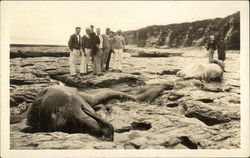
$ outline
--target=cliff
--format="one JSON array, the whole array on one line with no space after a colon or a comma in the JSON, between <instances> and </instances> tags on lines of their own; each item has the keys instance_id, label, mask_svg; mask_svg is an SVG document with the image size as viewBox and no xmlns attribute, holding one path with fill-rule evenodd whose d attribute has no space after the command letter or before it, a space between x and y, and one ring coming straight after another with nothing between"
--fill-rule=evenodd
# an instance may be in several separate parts
<instances>
[{"instance_id":1,"label":"cliff","mask_svg":"<svg viewBox=\"0 0 250 158\"><path fill-rule=\"evenodd\" d=\"M228 49L233 50L240 50L240 12L237 12L224 18L218 18L199 21L188 23L189 22L177 24L163 25L156 25L150 26L137 30L127 31L123 33L125 37L127 44L133 45L137 45L140 47L181 47L200 46L204 46L208 40L209 36L213 35L217 38L224 38L227 45Z\"/></svg>"}]
</instances>

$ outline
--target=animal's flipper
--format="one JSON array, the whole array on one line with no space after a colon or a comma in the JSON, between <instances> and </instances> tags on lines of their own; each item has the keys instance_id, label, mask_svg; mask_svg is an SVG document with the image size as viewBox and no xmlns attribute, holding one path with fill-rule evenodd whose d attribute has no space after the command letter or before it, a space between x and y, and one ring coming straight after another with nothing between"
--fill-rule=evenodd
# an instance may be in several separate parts
<instances>
[{"instance_id":1,"label":"animal's flipper","mask_svg":"<svg viewBox=\"0 0 250 158\"><path fill-rule=\"evenodd\" d=\"M106 88L102 88L104 89L99 89L93 94L80 93L80 94L84 100L86 100L92 107L98 104L104 103L105 102L111 99L123 99L134 100L136 99L132 96L128 94L121 92Z\"/></svg>"},{"instance_id":2,"label":"animal's flipper","mask_svg":"<svg viewBox=\"0 0 250 158\"><path fill-rule=\"evenodd\" d=\"M173 84L159 84L161 85L156 85L148 87L149 88L145 91L144 91L141 93L135 96L136 101L145 101L150 102L152 101L160 95L163 90L169 90L173 89Z\"/></svg>"}]
</instances>

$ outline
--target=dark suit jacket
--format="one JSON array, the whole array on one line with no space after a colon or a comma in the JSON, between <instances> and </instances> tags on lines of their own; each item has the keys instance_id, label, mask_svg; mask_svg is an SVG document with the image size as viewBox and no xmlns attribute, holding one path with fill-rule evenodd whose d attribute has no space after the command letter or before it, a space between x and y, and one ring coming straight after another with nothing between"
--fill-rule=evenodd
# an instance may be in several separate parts
<instances>
[{"instance_id":1,"label":"dark suit jacket","mask_svg":"<svg viewBox=\"0 0 250 158\"><path fill-rule=\"evenodd\" d=\"M87 48L91 49L91 55L92 57L96 54L98 49L97 44L100 44L100 41L98 37L95 33L91 33L88 38L86 35L83 36L82 41L82 46L83 52L85 48Z\"/></svg>"},{"instance_id":2,"label":"dark suit jacket","mask_svg":"<svg viewBox=\"0 0 250 158\"><path fill-rule=\"evenodd\" d=\"M78 39L76 35L77 34L73 34L72 36L71 34L69 41L68 40L68 45L70 49L70 50L77 49L79 50L81 47L81 35L80 37L80 41L78 41Z\"/></svg>"},{"instance_id":3,"label":"dark suit jacket","mask_svg":"<svg viewBox=\"0 0 250 158\"><path fill-rule=\"evenodd\" d=\"M92 48L92 44L90 38L85 35L82 37L82 45L81 45L84 52L85 48L91 49Z\"/></svg>"},{"instance_id":4,"label":"dark suit jacket","mask_svg":"<svg viewBox=\"0 0 250 158\"><path fill-rule=\"evenodd\" d=\"M207 49L208 51L211 47L214 51L215 49L216 51L217 43L214 39L214 41L209 41L207 44Z\"/></svg>"}]
</instances>

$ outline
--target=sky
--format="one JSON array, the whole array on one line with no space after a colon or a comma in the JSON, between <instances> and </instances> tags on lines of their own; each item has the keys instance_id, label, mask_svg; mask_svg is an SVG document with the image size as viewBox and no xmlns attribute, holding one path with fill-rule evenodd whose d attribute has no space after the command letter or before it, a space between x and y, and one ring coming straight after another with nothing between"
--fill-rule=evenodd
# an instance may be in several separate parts
<instances>
[{"instance_id":1,"label":"sky","mask_svg":"<svg viewBox=\"0 0 250 158\"><path fill-rule=\"evenodd\" d=\"M100 27L103 33L107 27L114 31L121 29L122 31L133 30L152 25L165 25L174 23L189 22L219 17L223 18L240 10L239 8L242 7L242 3L235 1L206 1L202 2L194 1L146 1L79 1L68 2L70 1L37 1L12 1L8 2L6 1L1 5L4 10L3 14L6 14L10 37L10 43L17 44L53 44L66 45L71 34L73 34L76 26L80 26L82 28L81 35L85 34L85 28L92 24L95 28Z\"/></svg>"}]
</instances>

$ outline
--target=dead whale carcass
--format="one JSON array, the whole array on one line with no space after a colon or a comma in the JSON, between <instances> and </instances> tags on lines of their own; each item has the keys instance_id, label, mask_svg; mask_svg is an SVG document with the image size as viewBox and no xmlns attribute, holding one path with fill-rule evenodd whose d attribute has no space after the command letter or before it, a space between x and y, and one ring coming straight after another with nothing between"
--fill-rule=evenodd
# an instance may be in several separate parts
<instances>
[{"instance_id":1,"label":"dead whale carcass","mask_svg":"<svg viewBox=\"0 0 250 158\"><path fill-rule=\"evenodd\" d=\"M58 86L52 86L41 91L36 97L33 103L28 112L27 119L27 125L38 131L52 132L53 131L60 131L72 133L80 132L82 133L86 133L112 141L113 140L114 132L112 124L99 117L94 110L86 100L84 100L77 90L71 89L66 87Z\"/></svg>"},{"instance_id":2,"label":"dead whale carcass","mask_svg":"<svg viewBox=\"0 0 250 158\"><path fill-rule=\"evenodd\" d=\"M223 75L224 67L222 63L219 61L215 60L211 62L213 63L203 64L193 64L186 67L179 71L176 75L185 79L189 79L193 78L203 80L209 81L214 80L221 80L221 79Z\"/></svg>"}]
</instances>

